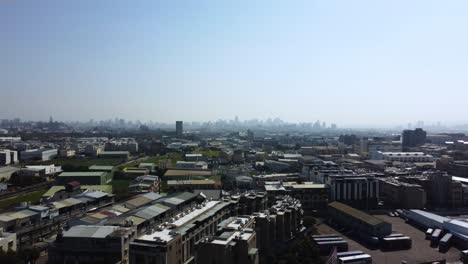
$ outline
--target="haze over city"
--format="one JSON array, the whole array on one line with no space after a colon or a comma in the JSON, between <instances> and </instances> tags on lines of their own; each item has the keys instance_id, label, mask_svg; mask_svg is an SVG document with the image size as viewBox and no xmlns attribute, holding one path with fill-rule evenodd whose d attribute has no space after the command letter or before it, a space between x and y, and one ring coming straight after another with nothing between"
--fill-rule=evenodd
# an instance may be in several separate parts
<instances>
[{"instance_id":1,"label":"haze over city","mask_svg":"<svg viewBox=\"0 0 468 264\"><path fill-rule=\"evenodd\" d=\"M151 120L171 123L175 120L200 121L231 119L237 115L243 120L256 118L263 119L278 117L289 122L313 122L317 119L346 126L386 126L401 125L419 120L434 124L440 120L448 124L467 123L464 118L468 113L465 107L468 89L468 38L466 32L468 3L464 1L235 1L192 1L183 3L171 1L96 1L88 0L71 2L44 0L40 1L3 1L0 5L0 26L3 38L0 43L1 79L0 118L21 118L27 120L47 120L51 114L57 121L123 118L133 120Z\"/></svg>"}]
</instances>

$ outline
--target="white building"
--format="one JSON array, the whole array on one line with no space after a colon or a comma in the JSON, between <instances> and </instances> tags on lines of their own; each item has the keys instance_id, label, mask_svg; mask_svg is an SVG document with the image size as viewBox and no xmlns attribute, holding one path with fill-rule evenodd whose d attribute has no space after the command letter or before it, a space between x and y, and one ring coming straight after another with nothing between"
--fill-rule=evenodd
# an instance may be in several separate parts
<instances>
[{"instance_id":1,"label":"white building","mask_svg":"<svg viewBox=\"0 0 468 264\"><path fill-rule=\"evenodd\" d=\"M376 160L385 160L393 162L395 161L398 162L433 162L434 160L433 156L426 154L422 152L388 152L376 151L371 153L371 159Z\"/></svg>"},{"instance_id":2,"label":"white building","mask_svg":"<svg viewBox=\"0 0 468 264\"><path fill-rule=\"evenodd\" d=\"M0 165L5 165L14 164L18 162L18 152L13 150L8 150L4 149L6 150L0 150Z\"/></svg>"},{"instance_id":3,"label":"white building","mask_svg":"<svg viewBox=\"0 0 468 264\"><path fill-rule=\"evenodd\" d=\"M46 161L50 160L54 158L58 155L58 150L56 149L32 149L28 150L22 151L20 153L20 159L23 160L37 160Z\"/></svg>"},{"instance_id":4,"label":"white building","mask_svg":"<svg viewBox=\"0 0 468 264\"><path fill-rule=\"evenodd\" d=\"M34 170L44 170L45 175L51 175L56 174L62 172L62 167L60 166L56 166L53 164L49 165L30 165L26 166L26 168Z\"/></svg>"},{"instance_id":5,"label":"white building","mask_svg":"<svg viewBox=\"0 0 468 264\"><path fill-rule=\"evenodd\" d=\"M11 233L5 232L4 233L3 228L0 228L0 250L3 250L3 252L14 251L16 251L16 246L17 242L16 235L15 233Z\"/></svg>"}]
</instances>

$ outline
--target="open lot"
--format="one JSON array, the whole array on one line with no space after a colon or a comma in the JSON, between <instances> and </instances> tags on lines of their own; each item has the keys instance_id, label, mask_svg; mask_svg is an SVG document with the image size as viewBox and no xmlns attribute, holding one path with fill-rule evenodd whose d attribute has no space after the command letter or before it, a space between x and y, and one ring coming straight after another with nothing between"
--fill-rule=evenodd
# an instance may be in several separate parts
<instances>
[{"instance_id":1,"label":"open lot","mask_svg":"<svg viewBox=\"0 0 468 264\"><path fill-rule=\"evenodd\" d=\"M373 259L373 263L384 264L389 264L400 263L404 260L409 264L440 260L444 259L449 263L462 263L459 261L460 251L452 246L449 251L445 253L440 253L437 248L431 248L429 240L425 240L425 235L424 231L418 229L408 224L402 219L398 217L391 217L384 215L377 215L379 218L392 224L393 233L400 233L412 238L412 248L408 250L394 251L387 251L383 252L378 249L371 249L343 234L324 223L318 225L317 230L322 234L328 234L332 233L340 235L348 241L349 245L349 250L360 250L371 255Z\"/></svg>"}]
</instances>

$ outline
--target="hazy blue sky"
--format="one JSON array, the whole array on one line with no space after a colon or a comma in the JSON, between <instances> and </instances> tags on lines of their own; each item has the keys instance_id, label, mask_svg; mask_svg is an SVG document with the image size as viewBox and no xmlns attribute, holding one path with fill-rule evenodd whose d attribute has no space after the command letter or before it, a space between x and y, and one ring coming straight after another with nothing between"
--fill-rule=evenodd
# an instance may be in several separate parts
<instances>
[{"instance_id":1,"label":"hazy blue sky","mask_svg":"<svg viewBox=\"0 0 468 264\"><path fill-rule=\"evenodd\" d=\"M128 119L153 120L172 122L177 119L188 121L238 117L242 119L278 117L288 121L314 121L318 119L341 124L367 124L404 123L418 120L467 121L468 114L468 1L430 1L426 0L356 1L271 1L236 0L232 1L175 0L159 1L80 0L76 1L24 0L2 0L0 4L0 118L48 119L49 115L59 120L84 120L120 117Z\"/></svg>"}]
</instances>

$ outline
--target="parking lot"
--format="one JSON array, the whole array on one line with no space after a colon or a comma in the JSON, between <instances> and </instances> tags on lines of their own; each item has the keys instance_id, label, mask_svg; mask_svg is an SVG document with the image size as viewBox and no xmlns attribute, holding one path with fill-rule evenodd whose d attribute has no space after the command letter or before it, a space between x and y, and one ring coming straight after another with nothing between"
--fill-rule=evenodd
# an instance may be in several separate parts
<instances>
[{"instance_id":1,"label":"parking lot","mask_svg":"<svg viewBox=\"0 0 468 264\"><path fill-rule=\"evenodd\" d=\"M412 238L412 248L408 250L396 251L387 251L383 252L378 249L370 249L362 244L339 232L325 223L319 224L318 229L319 233L324 234L334 233L342 236L349 242L349 250L360 250L372 255L373 263L384 264L388 263L391 264L395 263L398 264L403 260L410 264L415 263L419 263L431 261L441 260L445 259L449 263L462 263L459 261L460 251L452 246L447 253L440 253L437 248L431 248L429 240L425 240L425 233L422 231L408 224L402 219L398 217L392 217L385 215L375 215L380 218L392 224L393 233L400 233Z\"/></svg>"}]
</instances>

